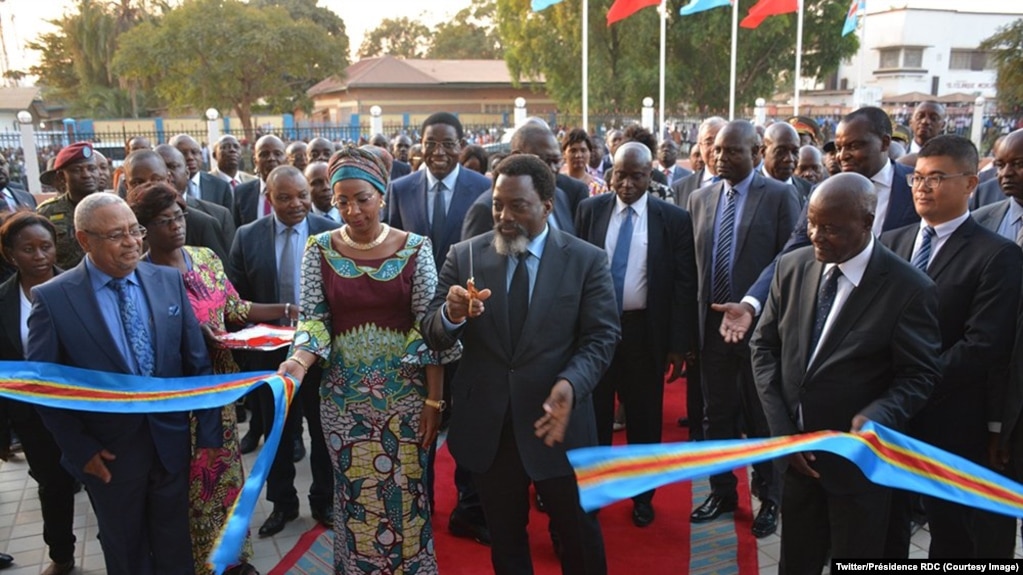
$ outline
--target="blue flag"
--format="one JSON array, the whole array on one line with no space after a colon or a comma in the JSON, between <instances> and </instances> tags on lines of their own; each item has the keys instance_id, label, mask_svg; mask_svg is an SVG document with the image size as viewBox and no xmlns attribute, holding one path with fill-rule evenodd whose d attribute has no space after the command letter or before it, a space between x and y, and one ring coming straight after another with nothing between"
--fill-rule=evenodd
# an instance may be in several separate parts
<instances>
[{"instance_id":1,"label":"blue flag","mask_svg":"<svg viewBox=\"0 0 1023 575\"><path fill-rule=\"evenodd\" d=\"M855 32L860 17L865 17L865 0L852 0L847 16L845 20L841 35L844 37L850 33Z\"/></svg>"},{"instance_id":2,"label":"blue flag","mask_svg":"<svg viewBox=\"0 0 1023 575\"><path fill-rule=\"evenodd\" d=\"M560 3L563 0L531 0L531 7L532 11L536 12L541 11L553 5Z\"/></svg>"},{"instance_id":3,"label":"blue flag","mask_svg":"<svg viewBox=\"0 0 1023 575\"><path fill-rule=\"evenodd\" d=\"M680 16L686 16L719 7L731 5L731 0L693 0L688 4L680 9Z\"/></svg>"}]
</instances>

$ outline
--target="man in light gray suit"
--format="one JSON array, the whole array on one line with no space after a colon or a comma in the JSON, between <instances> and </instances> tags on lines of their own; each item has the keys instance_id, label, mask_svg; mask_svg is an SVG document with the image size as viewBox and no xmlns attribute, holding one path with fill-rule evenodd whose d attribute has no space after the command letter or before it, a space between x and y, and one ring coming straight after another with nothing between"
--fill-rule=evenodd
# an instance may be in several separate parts
<instances>
[{"instance_id":1,"label":"man in light gray suit","mask_svg":"<svg viewBox=\"0 0 1023 575\"><path fill-rule=\"evenodd\" d=\"M547 218L553 207L556 178L544 161L523 153L503 160L497 169L493 200L494 230L453 245L441 270L437 291L423 322L423 336L431 349L448 349L460 339L465 349L452 386L453 413L447 442L456 461L472 472L490 528L493 567L496 573L532 573L527 532L530 483L535 485L550 515L552 531L560 538L562 572L601 575L607 571L599 522L579 506L577 483L565 450L597 444L591 394L611 360L620 335L616 298L605 251L548 225ZM470 276L481 291L471 301L465 287Z\"/></svg>"},{"instance_id":2,"label":"man in light gray suit","mask_svg":"<svg viewBox=\"0 0 1023 575\"><path fill-rule=\"evenodd\" d=\"M704 163L704 168L673 182L670 186L677 205L684 208L687 206L689 196L698 189L715 182L716 173L713 155L714 144L717 134L728 122L723 118L715 116L702 121L699 130L697 144Z\"/></svg>"}]
</instances>

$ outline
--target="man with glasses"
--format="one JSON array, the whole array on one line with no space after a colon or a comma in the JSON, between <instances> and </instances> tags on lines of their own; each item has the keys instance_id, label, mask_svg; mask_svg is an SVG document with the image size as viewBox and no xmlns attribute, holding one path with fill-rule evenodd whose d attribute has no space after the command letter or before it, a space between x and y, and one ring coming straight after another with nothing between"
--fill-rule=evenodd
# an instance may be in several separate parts
<instances>
[{"instance_id":1,"label":"man with glasses","mask_svg":"<svg viewBox=\"0 0 1023 575\"><path fill-rule=\"evenodd\" d=\"M1003 465L989 451L990 435L999 433L1007 387L1008 364L1016 326L1013 303L1006 309L1008 302L1019 302L1023 255L1015 242L979 225L971 216L967 204L977 185L978 152L970 140L953 134L930 138L919 151L914 173L907 177L921 222L883 233L880 241L930 277L938 287L938 317L941 330L941 358L942 376L924 407L909 422L907 432L918 439L982 465L999 468ZM931 531L929 558L957 557L966 558L996 557L1013 558L1015 519L1002 520L996 515L935 498L923 497ZM910 494L898 491L893 495L889 529L889 557L908 557L910 537ZM993 536L980 526L1001 523L1002 540L1009 545L993 555L987 546Z\"/></svg>"},{"instance_id":2,"label":"man with glasses","mask_svg":"<svg viewBox=\"0 0 1023 575\"><path fill-rule=\"evenodd\" d=\"M33 290L33 305L30 317L26 359L115 373L164 378L211 374L211 367L205 343L178 270L140 262L145 231L123 199L114 194L94 194L77 202L74 217L76 239L87 256L76 266ZM220 408L195 412L198 422L195 445L190 445L188 413L100 413L40 407L39 412L63 453L63 465L85 485L97 517L107 574L134 575L141 573L194 573L188 521L188 474L191 449L221 448Z\"/></svg>"},{"instance_id":3,"label":"man with glasses","mask_svg":"<svg viewBox=\"0 0 1023 575\"><path fill-rule=\"evenodd\" d=\"M75 238L76 232L73 217L75 206L87 196L99 190L99 169L92 146L87 142L80 142L64 147L57 155L52 169L44 172L40 175L40 183L55 187L61 194L39 205L36 211L50 220L56 230L57 265L64 269L69 269L77 265L82 259L85 253Z\"/></svg>"}]
</instances>

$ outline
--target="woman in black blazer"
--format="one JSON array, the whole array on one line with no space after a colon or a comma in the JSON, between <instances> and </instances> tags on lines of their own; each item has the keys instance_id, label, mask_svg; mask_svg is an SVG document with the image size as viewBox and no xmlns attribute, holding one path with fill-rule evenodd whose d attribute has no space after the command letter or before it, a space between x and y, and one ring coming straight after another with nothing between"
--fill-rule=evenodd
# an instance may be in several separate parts
<instances>
[{"instance_id":1,"label":"woman in black blazer","mask_svg":"<svg viewBox=\"0 0 1023 575\"><path fill-rule=\"evenodd\" d=\"M33 406L22 402L0 399L0 431L9 426L19 435L31 474L37 483L44 524L43 534L52 562L42 575L65 575L74 569L75 538L73 530L75 484L72 477L61 465L61 452ZM30 211L20 211L7 216L0 227L0 242L5 260L16 268L17 272L0 285L0 360L23 361L24 346L27 339L27 320L31 305L31 288L47 281L60 271L56 266L55 229L48 219Z\"/></svg>"}]
</instances>

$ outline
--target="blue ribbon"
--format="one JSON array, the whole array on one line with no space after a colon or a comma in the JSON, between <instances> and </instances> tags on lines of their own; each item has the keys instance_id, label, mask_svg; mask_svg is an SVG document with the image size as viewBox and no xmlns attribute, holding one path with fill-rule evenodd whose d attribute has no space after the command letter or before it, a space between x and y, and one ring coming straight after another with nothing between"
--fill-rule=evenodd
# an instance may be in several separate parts
<instances>
[{"instance_id":1,"label":"blue ribbon","mask_svg":"<svg viewBox=\"0 0 1023 575\"><path fill-rule=\"evenodd\" d=\"M190 411L223 407L236 401L260 385L268 385L272 391L275 410L270 433L258 455L241 491L229 514L224 528L209 560L216 574L220 575L229 567L236 564L247 535L251 517L279 444L288 408L298 388L298 382L268 373L247 373L170 378L159 378L103 372L40 362L16 362L2 361L0 365L0 396L47 407L96 412L125 413L148 413Z\"/></svg>"}]
</instances>

